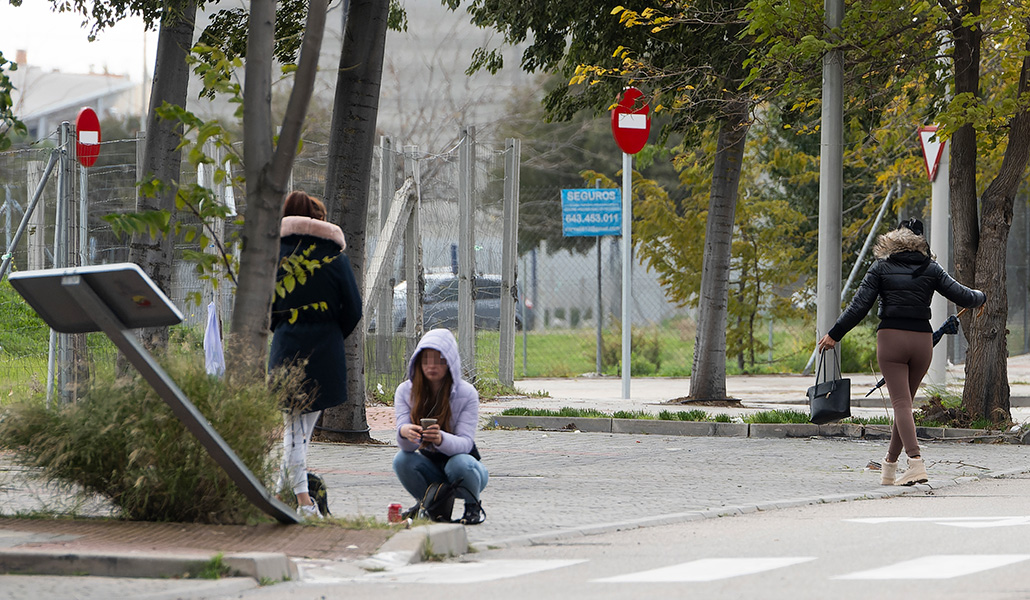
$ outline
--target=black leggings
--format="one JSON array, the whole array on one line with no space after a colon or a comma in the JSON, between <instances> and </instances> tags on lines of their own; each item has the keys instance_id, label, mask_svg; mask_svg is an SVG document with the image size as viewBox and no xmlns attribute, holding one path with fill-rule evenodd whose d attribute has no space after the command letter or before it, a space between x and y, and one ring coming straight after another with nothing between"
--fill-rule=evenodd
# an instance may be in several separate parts
<instances>
[{"instance_id":1,"label":"black leggings","mask_svg":"<svg viewBox=\"0 0 1030 600\"><path fill-rule=\"evenodd\" d=\"M877 356L879 367L886 382L894 412L894 422L886 460L896 463L903 447L909 458L920 455L912 411L913 398L930 365L933 352L932 334L894 329L882 329L877 332Z\"/></svg>"}]
</instances>

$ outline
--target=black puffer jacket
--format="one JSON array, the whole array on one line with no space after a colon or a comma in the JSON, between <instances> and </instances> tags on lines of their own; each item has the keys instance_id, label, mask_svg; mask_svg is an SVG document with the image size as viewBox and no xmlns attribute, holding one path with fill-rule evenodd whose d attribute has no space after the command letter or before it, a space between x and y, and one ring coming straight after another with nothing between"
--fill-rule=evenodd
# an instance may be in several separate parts
<instances>
[{"instance_id":1,"label":"black puffer jacket","mask_svg":"<svg viewBox=\"0 0 1030 600\"><path fill-rule=\"evenodd\" d=\"M288 216L282 219L280 251L280 260L292 255L306 254L307 260L320 261L320 266L283 297L276 296L273 305L271 324L273 335L269 359L270 369L289 365L298 360L305 360L304 396L291 401L305 412L319 411L342 404L347 400L347 366L344 340L355 328L362 316L362 303L350 262L342 250L346 246L343 234L337 225L306 217ZM298 311L294 322L289 322L294 308ZM286 273L280 268L277 277L282 278Z\"/></svg>"},{"instance_id":2,"label":"black puffer jacket","mask_svg":"<svg viewBox=\"0 0 1030 600\"><path fill-rule=\"evenodd\" d=\"M984 293L960 284L932 259L925 238L905 228L900 228L879 236L873 255L878 259L867 272L851 302L828 333L831 338L838 341L864 318L878 296L880 300L878 315L881 320L878 329L896 329L924 332L932 332L929 320L931 316L930 304L934 291L938 292L957 305L968 308L978 307L986 301Z\"/></svg>"}]
</instances>

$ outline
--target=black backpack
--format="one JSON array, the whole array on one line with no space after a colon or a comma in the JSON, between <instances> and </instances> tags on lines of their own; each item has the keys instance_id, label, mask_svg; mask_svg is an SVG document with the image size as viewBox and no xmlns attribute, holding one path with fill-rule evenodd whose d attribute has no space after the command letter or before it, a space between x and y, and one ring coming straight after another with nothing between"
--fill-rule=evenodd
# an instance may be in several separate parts
<instances>
[{"instance_id":1,"label":"black backpack","mask_svg":"<svg viewBox=\"0 0 1030 600\"><path fill-rule=\"evenodd\" d=\"M436 482L430 483L420 503L422 512L425 517L436 522L452 522L452 513L457 489L462 480L454 482L446 482L442 483Z\"/></svg>"}]
</instances>

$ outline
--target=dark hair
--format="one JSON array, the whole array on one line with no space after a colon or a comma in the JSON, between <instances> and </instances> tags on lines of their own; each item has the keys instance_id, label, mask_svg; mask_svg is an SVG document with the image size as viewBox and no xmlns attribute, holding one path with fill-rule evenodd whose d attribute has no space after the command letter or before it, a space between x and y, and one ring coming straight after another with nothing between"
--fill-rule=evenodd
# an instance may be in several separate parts
<instances>
[{"instance_id":1,"label":"dark hair","mask_svg":"<svg viewBox=\"0 0 1030 600\"><path fill-rule=\"evenodd\" d=\"M320 220L324 220L326 216L326 210L324 204L319 200L310 196L302 191L293 191L286 197L283 208L283 216L302 216L309 217Z\"/></svg>"},{"instance_id":2,"label":"dark hair","mask_svg":"<svg viewBox=\"0 0 1030 600\"><path fill-rule=\"evenodd\" d=\"M451 412L450 399L450 392L453 385L453 377L449 368L445 372L443 383L438 391L434 393L422 370L421 361L423 349L414 359L415 363L414 372L412 376L411 403L411 420L412 424L418 424L422 418L436 418L442 430L452 433L450 429Z\"/></svg>"},{"instance_id":3,"label":"dark hair","mask_svg":"<svg viewBox=\"0 0 1030 600\"><path fill-rule=\"evenodd\" d=\"M899 229L903 227L910 230L917 235L923 235L924 231L924 227L922 221L915 218L905 220L901 221L898 227Z\"/></svg>"}]
</instances>

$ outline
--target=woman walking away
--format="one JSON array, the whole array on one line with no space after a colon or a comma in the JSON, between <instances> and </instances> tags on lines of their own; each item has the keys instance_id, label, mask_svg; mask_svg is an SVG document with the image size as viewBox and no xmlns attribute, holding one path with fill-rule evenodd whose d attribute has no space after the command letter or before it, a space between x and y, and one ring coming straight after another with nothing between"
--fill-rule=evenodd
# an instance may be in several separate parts
<instances>
[{"instance_id":1,"label":"woman walking away","mask_svg":"<svg viewBox=\"0 0 1030 600\"><path fill-rule=\"evenodd\" d=\"M399 451L393 460L393 468L404 488L420 503L431 483L457 483L457 492L465 502L464 517L459 521L466 524L479 524L486 518L479 496L488 483L488 471L480 461L474 438L478 422L479 396L475 387L461 378L461 363L455 338L448 329L435 329L424 333L408 364L408 378L397 387L394 401ZM421 504L416 504L406 515L415 514Z\"/></svg>"},{"instance_id":2,"label":"woman walking away","mask_svg":"<svg viewBox=\"0 0 1030 600\"><path fill-rule=\"evenodd\" d=\"M304 363L304 379L301 393L286 406L283 457L277 490L288 483L297 499L300 517L317 519L323 517L309 494L306 463L308 448L314 427L322 410L344 403L347 399L347 383L344 339L354 330L362 315L361 299L349 259L342 252L345 247L343 232L338 226L325 221L326 210L322 202L298 190L286 197L280 234L280 269L277 276L280 280L288 275L284 261L291 256L304 256L307 260L318 261L320 266L306 273L306 281L274 300L271 321L273 336L269 361L271 369Z\"/></svg>"},{"instance_id":3,"label":"woman walking away","mask_svg":"<svg viewBox=\"0 0 1030 600\"><path fill-rule=\"evenodd\" d=\"M827 334L819 340L817 347L820 352L831 348L865 317L878 297L880 304L878 314L880 321L877 331L877 360L888 389L894 413L890 442L881 475L882 485L909 485L928 482L928 477L918 444L912 410L912 400L930 364L933 350L930 303L935 290L957 305L968 308L980 307L986 300L984 292L963 286L946 273L935 260L923 235L923 223L916 218L901 222L898 228L879 236L874 249L876 260L867 272L851 302ZM903 447L908 457L908 469L895 480L897 463Z\"/></svg>"}]
</instances>

